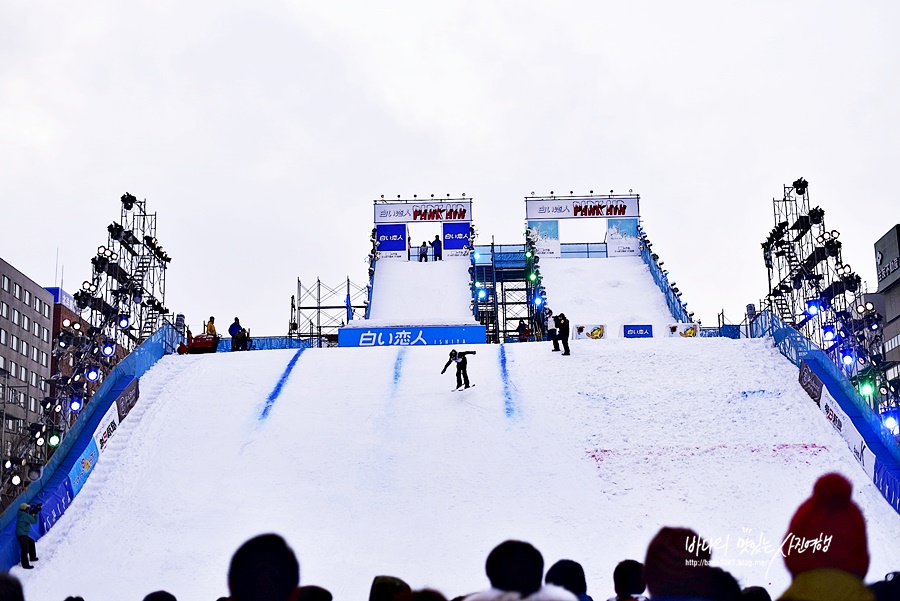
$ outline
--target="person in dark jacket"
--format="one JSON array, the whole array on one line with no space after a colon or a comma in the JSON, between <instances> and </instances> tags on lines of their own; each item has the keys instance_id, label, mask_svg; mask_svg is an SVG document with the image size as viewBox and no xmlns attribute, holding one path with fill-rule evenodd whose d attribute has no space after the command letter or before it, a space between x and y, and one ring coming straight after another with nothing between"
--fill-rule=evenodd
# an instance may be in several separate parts
<instances>
[{"instance_id":1,"label":"person in dark jacket","mask_svg":"<svg viewBox=\"0 0 900 601\"><path fill-rule=\"evenodd\" d=\"M470 384L467 372L467 362L466 355L475 355L477 351L468 351L458 352L454 349L449 352L449 359L442 370L441 374L445 374L446 370L452 363L456 362L456 371L457 389L462 388L464 383L464 388L469 388Z\"/></svg>"},{"instance_id":2,"label":"person in dark jacket","mask_svg":"<svg viewBox=\"0 0 900 601\"><path fill-rule=\"evenodd\" d=\"M519 342L527 342L530 335L530 331L524 320L520 319L518 326L516 330L518 334Z\"/></svg>"},{"instance_id":3,"label":"person in dark jacket","mask_svg":"<svg viewBox=\"0 0 900 601\"><path fill-rule=\"evenodd\" d=\"M570 351L568 341L570 333L570 323L563 312L553 318L558 332L558 338L562 343L564 352L563 355L570 355Z\"/></svg>"},{"instance_id":4,"label":"person in dark jacket","mask_svg":"<svg viewBox=\"0 0 900 601\"><path fill-rule=\"evenodd\" d=\"M433 250L434 261L442 260L442 242L439 235L436 235L434 241L430 242Z\"/></svg>"},{"instance_id":5,"label":"person in dark jacket","mask_svg":"<svg viewBox=\"0 0 900 601\"><path fill-rule=\"evenodd\" d=\"M239 318L235 317L234 321L229 328L228 332L232 339L232 345L231 350L234 351L247 350L249 334L247 330L242 327L239 321Z\"/></svg>"},{"instance_id":6,"label":"person in dark jacket","mask_svg":"<svg viewBox=\"0 0 900 601\"><path fill-rule=\"evenodd\" d=\"M428 262L428 245L424 240L419 249L419 262Z\"/></svg>"},{"instance_id":7,"label":"person in dark jacket","mask_svg":"<svg viewBox=\"0 0 900 601\"><path fill-rule=\"evenodd\" d=\"M36 554L35 541L31 538L30 533L31 526L37 522L37 516L41 509L41 504L31 505L26 503L22 503L19 508L16 525L16 535L21 547L21 566L25 569L31 569L34 567L28 562L38 560Z\"/></svg>"},{"instance_id":8,"label":"person in dark jacket","mask_svg":"<svg viewBox=\"0 0 900 601\"><path fill-rule=\"evenodd\" d=\"M232 557L227 577L231 601L288 601L295 598L299 587L300 577L300 568L295 554L282 537L275 534L265 534L254 537L242 544Z\"/></svg>"},{"instance_id":9,"label":"person in dark jacket","mask_svg":"<svg viewBox=\"0 0 900 601\"><path fill-rule=\"evenodd\" d=\"M607 601L646 601L646 597L643 594L646 588L643 564L635 560L622 560L613 571L614 588L617 595Z\"/></svg>"}]
</instances>

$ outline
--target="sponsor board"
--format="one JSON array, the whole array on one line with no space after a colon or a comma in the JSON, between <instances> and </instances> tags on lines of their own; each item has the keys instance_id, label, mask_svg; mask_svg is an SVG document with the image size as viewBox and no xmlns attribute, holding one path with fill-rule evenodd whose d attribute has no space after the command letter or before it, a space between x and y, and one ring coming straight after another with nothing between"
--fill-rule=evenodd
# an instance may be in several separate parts
<instances>
[{"instance_id":1,"label":"sponsor board","mask_svg":"<svg viewBox=\"0 0 900 601\"><path fill-rule=\"evenodd\" d=\"M559 234L559 221L555 220L529 220L527 226L537 238L535 245L535 253L541 257L546 257L557 258L561 256L561 248Z\"/></svg>"},{"instance_id":2,"label":"sponsor board","mask_svg":"<svg viewBox=\"0 0 900 601\"><path fill-rule=\"evenodd\" d=\"M606 336L606 326L602 324L575 324L573 329L574 333L574 339L591 339L595 340L604 339Z\"/></svg>"},{"instance_id":3,"label":"sponsor board","mask_svg":"<svg viewBox=\"0 0 900 601\"><path fill-rule=\"evenodd\" d=\"M80 491L88 477L94 468L99 457L99 449L94 439L92 437L87 446L73 466L68 475L73 495L77 495Z\"/></svg>"},{"instance_id":4,"label":"sponsor board","mask_svg":"<svg viewBox=\"0 0 900 601\"><path fill-rule=\"evenodd\" d=\"M623 338L653 338L653 330L652 325L622 325Z\"/></svg>"},{"instance_id":5,"label":"sponsor board","mask_svg":"<svg viewBox=\"0 0 900 601\"><path fill-rule=\"evenodd\" d=\"M114 392L122 386L122 391L116 398L115 403L118 413L119 423L121 423L136 403L139 397L139 380L132 376L127 376L120 379L113 391Z\"/></svg>"},{"instance_id":6,"label":"sponsor board","mask_svg":"<svg viewBox=\"0 0 900 601\"><path fill-rule=\"evenodd\" d=\"M93 435L94 440L101 453L105 450L109 440L115 433L119 425L118 412L118 406L114 403L107 411L101 420Z\"/></svg>"},{"instance_id":7,"label":"sponsor board","mask_svg":"<svg viewBox=\"0 0 900 601\"><path fill-rule=\"evenodd\" d=\"M407 226L403 224L382 224L376 226L376 240L378 244L378 259L408 259L407 238Z\"/></svg>"},{"instance_id":8,"label":"sponsor board","mask_svg":"<svg viewBox=\"0 0 900 601\"><path fill-rule=\"evenodd\" d=\"M442 254L443 258L464 257L469 257L469 251L470 225L468 222L462 223L451 222L442 224L442 231L443 247Z\"/></svg>"},{"instance_id":9,"label":"sponsor board","mask_svg":"<svg viewBox=\"0 0 900 601\"><path fill-rule=\"evenodd\" d=\"M482 344L486 342L486 331L485 326L473 325L471 326L442 326L375 328L340 328L338 334L338 347L422 346L454 344Z\"/></svg>"},{"instance_id":10,"label":"sponsor board","mask_svg":"<svg viewBox=\"0 0 900 601\"><path fill-rule=\"evenodd\" d=\"M634 256L640 255L640 245L638 235L638 219L607 219L607 257Z\"/></svg>"},{"instance_id":11,"label":"sponsor board","mask_svg":"<svg viewBox=\"0 0 900 601\"><path fill-rule=\"evenodd\" d=\"M639 198L635 196L612 198L582 197L548 198L526 198L526 219L530 220L551 219L614 218L639 218Z\"/></svg>"},{"instance_id":12,"label":"sponsor board","mask_svg":"<svg viewBox=\"0 0 900 601\"><path fill-rule=\"evenodd\" d=\"M799 376L799 382L808 395L819 405L822 395L823 387L823 383L810 368L805 361L801 360Z\"/></svg>"},{"instance_id":13,"label":"sponsor board","mask_svg":"<svg viewBox=\"0 0 900 601\"><path fill-rule=\"evenodd\" d=\"M874 479L875 456L848 416L831 395L825 387L821 390L820 408L834 428L839 432L868 476Z\"/></svg>"},{"instance_id":14,"label":"sponsor board","mask_svg":"<svg viewBox=\"0 0 900 601\"><path fill-rule=\"evenodd\" d=\"M668 337L692 338L699 337L700 328L698 324L694 323L677 323L668 325Z\"/></svg>"},{"instance_id":15,"label":"sponsor board","mask_svg":"<svg viewBox=\"0 0 900 601\"><path fill-rule=\"evenodd\" d=\"M449 221L468 222L472 221L472 201L451 201L445 202L436 201L424 203L381 203L375 204L374 213L374 224L394 224L420 222L445 222Z\"/></svg>"}]
</instances>

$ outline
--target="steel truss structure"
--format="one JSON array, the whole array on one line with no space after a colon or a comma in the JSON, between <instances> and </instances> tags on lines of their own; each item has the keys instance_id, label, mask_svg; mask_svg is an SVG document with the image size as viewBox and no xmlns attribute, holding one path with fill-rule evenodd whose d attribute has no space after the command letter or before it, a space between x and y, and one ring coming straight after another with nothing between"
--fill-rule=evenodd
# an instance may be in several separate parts
<instances>
[{"instance_id":1,"label":"steel truss structure","mask_svg":"<svg viewBox=\"0 0 900 601\"><path fill-rule=\"evenodd\" d=\"M313 345L318 347L336 345L338 329L343 326L351 319L364 317L368 305L369 287L356 285L348 277L345 282L335 287L324 285L318 277L313 285L306 286L297 278L297 293L291 297L291 310L288 337L295 338L309 338Z\"/></svg>"},{"instance_id":2,"label":"steel truss structure","mask_svg":"<svg viewBox=\"0 0 900 601\"><path fill-rule=\"evenodd\" d=\"M801 178L783 187L783 197L772 199L775 225L762 245L764 261L768 271L769 289L766 301L771 311L826 352L835 364L842 367L861 394L876 411L889 403L891 394L884 377L884 357L881 330L883 318L869 299L861 278L842 260L842 245L839 231L826 228L824 210L818 206L811 208L807 181Z\"/></svg>"}]
</instances>

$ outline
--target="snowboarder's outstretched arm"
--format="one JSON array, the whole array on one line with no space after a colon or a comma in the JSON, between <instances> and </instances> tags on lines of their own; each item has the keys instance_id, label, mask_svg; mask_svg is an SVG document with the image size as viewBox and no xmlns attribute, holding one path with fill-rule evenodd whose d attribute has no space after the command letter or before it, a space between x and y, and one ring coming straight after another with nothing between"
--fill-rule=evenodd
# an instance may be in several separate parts
<instances>
[{"instance_id":1,"label":"snowboarder's outstretched arm","mask_svg":"<svg viewBox=\"0 0 900 601\"><path fill-rule=\"evenodd\" d=\"M458 354L458 356L470 355L474 355L477 354L477 351L463 351Z\"/></svg>"},{"instance_id":2,"label":"snowboarder's outstretched arm","mask_svg":"<svg viewBox=\"0 0 900 601\"><path fill-rule=\"evenodd\" d=\"M453 363L453 360L451 358L445 365L441 372L441 374L444 374L445 373L447 368Z\"/></svg>"}]
</instances>

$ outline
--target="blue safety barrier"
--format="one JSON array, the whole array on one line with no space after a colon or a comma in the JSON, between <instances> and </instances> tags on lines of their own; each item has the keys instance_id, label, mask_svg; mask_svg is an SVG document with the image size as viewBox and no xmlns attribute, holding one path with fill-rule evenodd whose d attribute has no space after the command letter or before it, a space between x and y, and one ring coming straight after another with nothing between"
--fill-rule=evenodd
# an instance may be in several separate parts
<instances>
[{"instance_id":1,"label":"blue safety barrier","mask_svg":"<svg viewBox=\"0 0 900 601\"><path fill-rule=\"evenodd\" d=\"M41 520L32 527L32 538L38 539L54 524L76 494L69 477L77 462L84 460L90 461L90 444L96 445L93 435L103 417L128 383L146 373L163 355L174 353L183 338L171 324L166 323L158 331L120 362L106 377L85 407L43 470L42 478L33 483L13 501L0 518L0 569L6 570L19 563L20 549L15 534L15 523L19 505L23 503L46 502L46 516L42 515Z\"/></svg>"},{"instance_id":2,"label":"blue safety barrier","mask_svg":"<svg viewBox=\"0 0 900 601\"><path fill-rule=\"evenodd\" d=\"M663 294L665 298L667 305L674 320L684 323L691 323L692 321L678 294L673 291L666 277L664 276L655 256L651 256L650 250L645 243L641 243L641 257L647 265L655 282Z\"/></svg>"},{"instance_id":3,"label":"blue safety barrier","mask_svg":"<svg viewBox=\"0 0 900 601\"><path fill-rule=\"evenodd\" d=\"M310 348L312 345L309 339L292 338L284 336L267 337L251 338L248 346L248 350L278 350L291 349ZM216 352L230 352L232 347L232 342L230 338L222 338L219 342Z\"/></svg>"},{"instance_id":4,"label":"blue safety barrier","mask_svg":"<svg viewBox=\"0 0 900 601\"><path fill-rule=\"evenodd\" d=\"M900 514L900 448L895 438L883 425L879 417L864 399L860 397L842 369L835 365L829 356L799 332L768 310L763 310L750 324L751 336L755 338L768 336L772 337L780 352L799 368L801 361L807 364L813 373L818 377L845 414L851 417L852 424L876 458L874 482L885 498L896 511Z\"/></svg>"}]
</instances>

